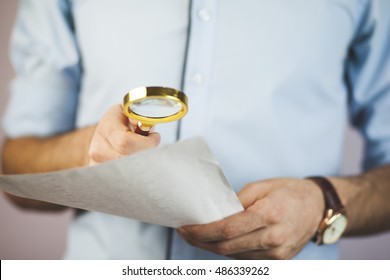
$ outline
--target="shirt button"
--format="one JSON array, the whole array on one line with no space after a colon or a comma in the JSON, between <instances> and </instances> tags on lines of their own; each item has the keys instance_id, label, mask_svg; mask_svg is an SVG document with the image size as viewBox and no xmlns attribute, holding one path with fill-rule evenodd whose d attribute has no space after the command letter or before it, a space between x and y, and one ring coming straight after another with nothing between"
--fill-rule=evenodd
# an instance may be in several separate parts
<instances>
[{"instance_id":1,"label":"shirt button","mask_svg":"<svg viewBox=\"0 0 390 280\"><path fill-rule=\"evenodd\" d=\"M196 73L192 75L191 78L192 83L196 84L197 85L201 85L203 83L204 79L203 75L199 73Z\"/></svg>"},{"instance_id":2,"label":"shirt button","mask_svg":"<svg viewBox=\"0 0 390 280\"><path fill-rule=\"evenodd\" d=\"M212 16L211 12L208 10L204 8L200 9L199 9L197 14L199 19L202 21L206 22L211 20Z\"/></svg>"}]
</instances>

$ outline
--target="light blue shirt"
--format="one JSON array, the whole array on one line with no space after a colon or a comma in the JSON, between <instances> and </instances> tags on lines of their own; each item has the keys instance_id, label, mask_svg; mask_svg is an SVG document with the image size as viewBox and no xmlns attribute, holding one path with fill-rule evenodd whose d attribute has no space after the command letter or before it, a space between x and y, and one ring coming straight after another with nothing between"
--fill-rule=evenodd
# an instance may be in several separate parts
<instances>
[{"instance_id":1,"label":"light blue shirt","mask_svg":"<svg viewBox=\"0 0 390 280\"><path fill-rule=\"evenodd\" d=\"M12 39L12 58L18 76L12 82L10 101L4 120L4 128L10 138L28 135L49 136L96 123L110 105L120 103L126 91L139 86L166 86L183 89L189 97L189 114L182 120L180 138L203 136L211 148L233 188L238 192L246 183L274 177L303 177L311 175L339 175L344 132L348 119L360 130L366 141L364 167L369 168L390 162L390 17L390 0L318 0L314 1L194 0L190 3L182 0L133 0L72 0L23 0L21 4ZM75 219L70 228L66 258L156 259L166 257L168 233L166 228L99 213L88 213ZM175 259L220 258L210 253L191 247L175 235L171 247L171 257ZM296 258L311 259L337 258L337 246L319 246L309 243ZM176 141L177 123L157 126L164 144Z\"/></svg>"}]
</instances>

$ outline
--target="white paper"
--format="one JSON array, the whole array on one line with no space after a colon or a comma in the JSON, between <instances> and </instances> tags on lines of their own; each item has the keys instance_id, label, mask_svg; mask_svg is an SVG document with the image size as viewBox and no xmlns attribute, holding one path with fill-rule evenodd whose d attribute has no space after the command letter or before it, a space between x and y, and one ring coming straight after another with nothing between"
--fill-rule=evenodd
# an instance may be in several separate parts
<instances>
[{"instance_id":1,"label":"white paper","mask_svg":"<svg viewBox=\"0 0 390 280\"><path fill-rule=\"evenodd\" d=\"M19 175L0 175L0 189L4 191L15 195L93 211L98 211L151 223L175 228L183 225L194 224L203 224L222 219L243 210L241 203L225 178L217 162L205 142L200 138L193 138L173 144L140 152L130 156L91 167L71 169L57 172Z\"/></svg>"}]
</instances>

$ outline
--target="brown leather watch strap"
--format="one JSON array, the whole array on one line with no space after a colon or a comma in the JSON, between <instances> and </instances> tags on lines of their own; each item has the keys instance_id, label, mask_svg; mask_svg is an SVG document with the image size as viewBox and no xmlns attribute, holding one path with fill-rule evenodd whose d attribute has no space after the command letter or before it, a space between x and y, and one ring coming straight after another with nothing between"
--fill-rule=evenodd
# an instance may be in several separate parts
<instances>
[{"instance_id":1,"label":"brown leather watch strap","mask_svg":"<svg viewBox=\"0 0 390 280\"><path fill-rule=\"evenodd\" d=\"M321 189L323 193L325 199L325 203L326 209L332 209L337 212L343 210L344 208L340 199L334 187L330 181L327 178L319 176L313 176L305 178L314 181Z\"/></svg>"}]
</instances>

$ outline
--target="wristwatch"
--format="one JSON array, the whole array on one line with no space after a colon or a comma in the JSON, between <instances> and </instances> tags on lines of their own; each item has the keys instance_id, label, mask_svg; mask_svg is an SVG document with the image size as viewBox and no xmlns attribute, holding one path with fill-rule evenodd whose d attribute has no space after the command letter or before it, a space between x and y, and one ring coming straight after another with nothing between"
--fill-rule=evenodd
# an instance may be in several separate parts
<instances>
[{"instance_id":1,"label":"wristwatch","mask_svg":"<svg viewBox=\"0 0 390 280\"><path fill-rule=\"evenodd\" d=\"M346 228L347 224L347 218L344 207L334 187L330 181L324 177L315 176L305 178L314 182L319 186L323 193L325 201L325 213L323 218L319 225L316 233L313 239L316 243L320 245L325 244L332 244L338 241L342 235Z\"/></svg>"}]
</instances>

